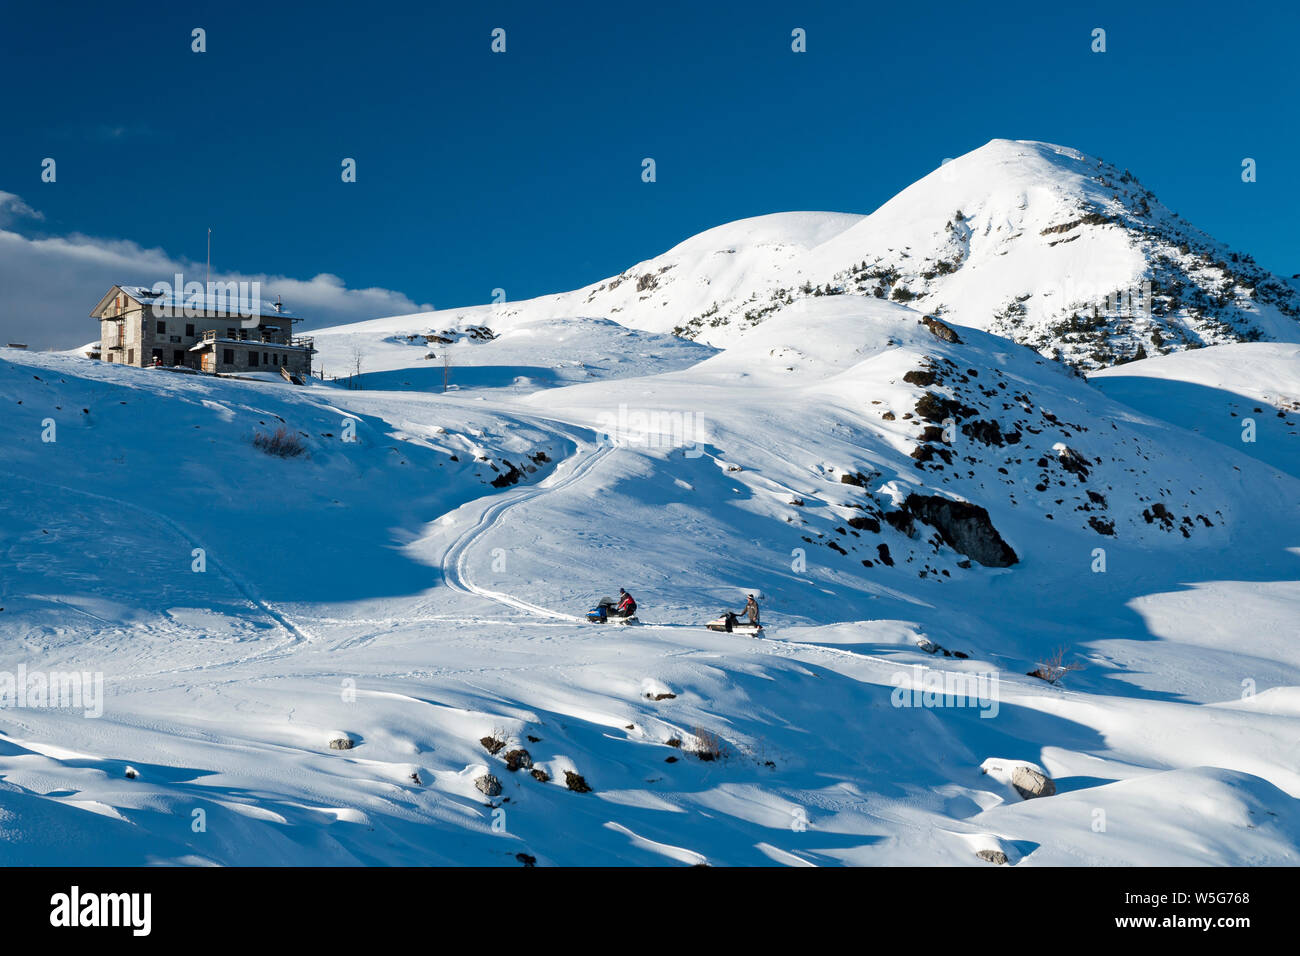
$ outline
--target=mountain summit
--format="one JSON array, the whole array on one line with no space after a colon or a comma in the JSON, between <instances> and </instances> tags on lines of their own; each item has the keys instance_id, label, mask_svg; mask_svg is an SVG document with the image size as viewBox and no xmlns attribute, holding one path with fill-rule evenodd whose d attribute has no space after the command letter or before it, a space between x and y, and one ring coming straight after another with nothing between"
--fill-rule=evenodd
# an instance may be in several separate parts
<instances>
[{"instance_id":1,"label":"mountain summit","mask_svg":"<svg viewBox=\"0 0 1300 956\"><path fill-rule=\"evenodd\" d=\"M854 295L890 299L955 323L998 333L1080 368L1106 367L1138 358L1208 345L1248 341L1300 341L1300 297L1289 283L1259 267L1249 255L1234 253L1169 210L1127 170L1069 148L1038 142L998 139L937 168L865 217L831 213L783 213L742 220L710 229L611 278L576 291L513 304L498 312L533 319L576 315L605 316L632 327L675 334L723 348L779 310L809 296Z\"/></svg>"}]
</instances>

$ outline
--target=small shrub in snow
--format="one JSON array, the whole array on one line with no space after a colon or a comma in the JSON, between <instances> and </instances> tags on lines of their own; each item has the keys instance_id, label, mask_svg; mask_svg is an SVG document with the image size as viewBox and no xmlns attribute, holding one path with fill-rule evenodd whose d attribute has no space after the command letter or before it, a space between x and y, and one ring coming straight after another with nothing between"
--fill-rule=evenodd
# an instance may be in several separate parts
<instances>
[{"instance_id":1,"label":"small shrub in snow","mask_svg":"<svg viewBox=\"0 0 1300 956\"><path fill-rule=\"evenodd\" d=\"M256 432L253 441L254 446L273 456L284 458L291 458L300 456L307 450L300 436L289 432L285 427L281 427L273 433Z\"/></svg>"},{"instance_id":2,"label":"small shrub in snow","mask_svg":"<svg viewBox=\"0 0 1300 956\"><path fill-rule=\"evenodd\" d=\"M730 750L725 741L716 734L704 728L696 728L694 733L697 743L694 753L696 757L705 762L727 759L731 755Z\"/></svg>"},{"instance_id":3,"label":"small shrub in snow","mask_svg":"<svg viewBox=\"0 0 1300 956\"><path fill-rule=\"evenodd\" d=\"M543 769L534 767L530 772L532 777L540 783L547 783L551 779L549 774Z\"/></svg>"},{"instance_id":4,"label":"small shrub in snow","mask_svg":"<svg viewBox=\"0 0 1300 956\"><path fill-rule=\"evenodd\" d=\"M507 744L507 736L504 730L496 729L491 734L480 739L480 743L490 754L495 755L503 749Z\"/></svg>"},{"instance_id":5,"label":"small shrub in snow","mask_svg":"<svg viewBox=\"0 0 1300 956\"><path fill-rule=\"evenodd\" d=\"M1051 684L1055 684L1068 673L1083 669L1083 664L1077 661L1065 662L1067 651L1065 647L1058 648L1034 669L1027 673L1027 675L1041 679Z\"/></svg>"}]
</instances>

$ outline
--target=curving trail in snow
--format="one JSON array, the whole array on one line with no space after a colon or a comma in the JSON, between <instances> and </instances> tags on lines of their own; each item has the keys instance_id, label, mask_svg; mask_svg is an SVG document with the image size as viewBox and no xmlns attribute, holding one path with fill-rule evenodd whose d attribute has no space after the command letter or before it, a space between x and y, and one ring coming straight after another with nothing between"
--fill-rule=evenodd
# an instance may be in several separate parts
<instances>
[{"instance_id":1,"label":"curving trail in snow","mask_svg":"<svg viewBox=\"0 0 1300 956\"><path fill-rule=\"evenodd\" d=\"M497 527L512 509L544 495L577 484L614 451L614 446L606 445L586 446L593 449L587 454L584 449L585 442L575 440L579 447L572 456L559 464L551 475L535 485L511 490L501 495L480 498L463 506L453 515L469 517L478 509L477 520L452 543L443 556L442 567L444 582L452 591L477 595L503 605L537 616L560 621L582 623L583 617L545 608L509 594L476 585L467 573L467 556L474 545Z\"/></svg>"}]
</instances>

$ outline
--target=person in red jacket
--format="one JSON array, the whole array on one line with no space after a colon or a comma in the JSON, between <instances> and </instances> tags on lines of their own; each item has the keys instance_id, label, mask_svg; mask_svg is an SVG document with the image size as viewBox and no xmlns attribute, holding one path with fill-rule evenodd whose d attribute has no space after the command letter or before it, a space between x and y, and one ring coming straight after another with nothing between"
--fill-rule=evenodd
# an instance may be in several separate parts
<instances>
[{"instance_id":1,"label":"person in red jacket","mask_svg":"<svg viewBox=\"0 0 1300 956\"><path fill-rule=\"evenodd\" d=\"M619 592L619 602L616 608L616 612L619 616L628 617L632 616L635 612L637 608L637 604L631 595L620 587Z\"/></svg>"}]
</instances>

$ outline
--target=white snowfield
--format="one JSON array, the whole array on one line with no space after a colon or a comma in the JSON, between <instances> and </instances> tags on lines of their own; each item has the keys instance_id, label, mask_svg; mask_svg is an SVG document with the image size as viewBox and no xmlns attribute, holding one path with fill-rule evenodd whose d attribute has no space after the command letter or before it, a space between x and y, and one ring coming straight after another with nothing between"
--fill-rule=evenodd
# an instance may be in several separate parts
<instances>
[{"instance_id":1,"label":"white snowfield","mask_svg":"<svg viewBox=\"0 0 1300 956\"><path fill-rule=\"evenodd\" d=\"M637 281L518 304L383 319L314 333L327 373L360 379L293 386L117 367L66 354L0 353L0 861L6 864L947 865L1294 865L1300 861L1300 514L1300 365L1291 339L1159 353L1088 378L980 326L988 289L936 284L947 314L858 294L796 296L750 324L739 318L696 343L666 334L700 308L804 281L810 257L912 222L889 204L870 217L788 213L712 230L664 255L658 286ZM1071 184L1069 150L999 141L949 166L993 158L1024 186L1023 236L1056 214L1035 210ZM992 208L1018 207L1020 194L993 181L986 196L953 193L942 169L914 187L986 228L989 281L999 276ZM622 585L638 599L640 625L588 624L586 610ZM757 638L703 627L758 594L765 628ZM1080 270L1130 266L1100 233ZM304 449L297 457L268 456L253 441L282 429ZM1025 799L1025 783L1046 778L1053 793Z\"/></svg>"}]
</instances>

